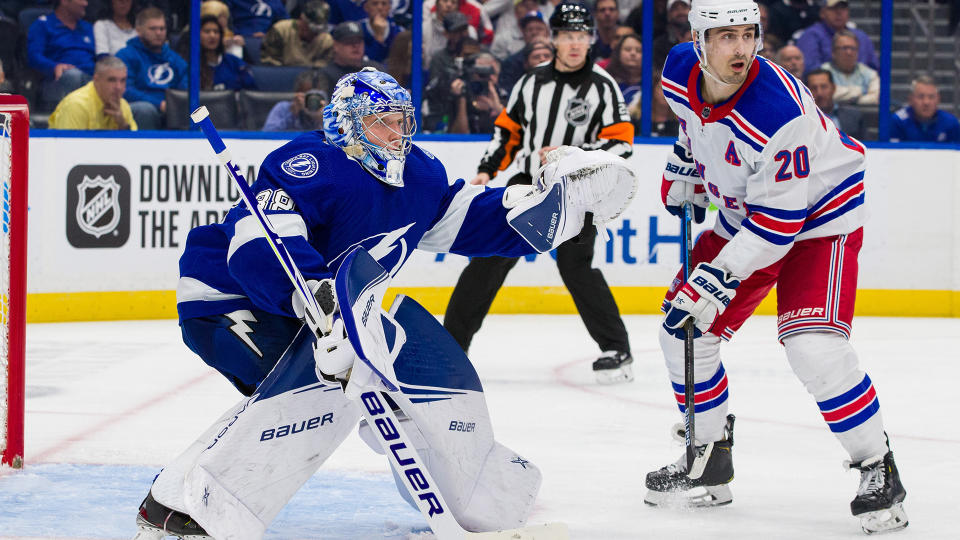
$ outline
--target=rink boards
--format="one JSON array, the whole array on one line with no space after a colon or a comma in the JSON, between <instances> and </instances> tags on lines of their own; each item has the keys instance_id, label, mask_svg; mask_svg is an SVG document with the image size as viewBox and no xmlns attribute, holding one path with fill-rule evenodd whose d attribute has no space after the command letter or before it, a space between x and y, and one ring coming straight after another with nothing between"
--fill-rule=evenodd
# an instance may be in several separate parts
<instances>
[{"instance_id":1,"label":"rink boards","mask_svg":"<svg viewBox=\"0 0 960 540\"><path fill-rule=\"evenodd\" d=\"M175 318L175 290L178 274L178 259L191 226L217 221L239 196L202 138L117 138L51 137L49 131L30 138L30 162L27 321ZM857 313L861 315L921 316L960 316L960 169L960 153L953 149L897 149L886 147L867 150L866 202L871 212L862 252ZM679 264L679 221L661 208L660 175L669 144L636 144L631 159L642 185L632 206L615 222L607 224L609 241L597 240L594 265L602 269L624 313L654 313ZM574 313L574 307L549 254L523 259L512 271L492 310L501 313ZM441 313L466 259L459 256L416 252L393 282L394 290L413 296L435 313ZM419 142L446 165L450 179L472 178L486 142ZM227 139L234 156L251 180L264 156L286 140ZM758 312L775 313L774 303L769 298Z\"/></svg>"}]
</instances>

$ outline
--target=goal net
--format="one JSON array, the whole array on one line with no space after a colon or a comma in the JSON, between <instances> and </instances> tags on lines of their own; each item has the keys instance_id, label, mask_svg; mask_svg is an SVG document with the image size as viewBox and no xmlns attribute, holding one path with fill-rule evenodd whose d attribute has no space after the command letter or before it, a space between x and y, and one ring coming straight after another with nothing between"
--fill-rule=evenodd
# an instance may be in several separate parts
<instances>
[{"instance_id":1,"label":"goal net","mask_svg":"<svg viewBox=\"0 0 960 540\"><path fill-rule=\"evenodd\" d=\"M0 94L0 464L16 467L22 467L24 448L25 303L26 209L27 205L27 162L29 119L26 101L20 96Z\"/></svg>"}]
</instances>

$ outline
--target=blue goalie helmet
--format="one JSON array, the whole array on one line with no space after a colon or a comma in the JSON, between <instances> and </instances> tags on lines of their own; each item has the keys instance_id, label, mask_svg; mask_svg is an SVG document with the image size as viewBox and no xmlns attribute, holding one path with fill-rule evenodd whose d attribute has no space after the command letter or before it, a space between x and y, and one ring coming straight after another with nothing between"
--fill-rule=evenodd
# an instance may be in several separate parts
<instances>
[{"instance_id":1,"label":"blue goalie helmet","mask_svg":"<svg viewBox=\"0 0 960 540\"><path fill-rule=\"evenodd\" d=\"M416 130L414 109L409 92L400 86L393 77L368 66L359 72L344 75L336 85L330 102L325 108L323 114L323 128L328 141L344 150L347 155L361 164L368 172L381 181L391 186L402 187L404 162L412 147L412 137Z\"/></svg>"}]
</instances>

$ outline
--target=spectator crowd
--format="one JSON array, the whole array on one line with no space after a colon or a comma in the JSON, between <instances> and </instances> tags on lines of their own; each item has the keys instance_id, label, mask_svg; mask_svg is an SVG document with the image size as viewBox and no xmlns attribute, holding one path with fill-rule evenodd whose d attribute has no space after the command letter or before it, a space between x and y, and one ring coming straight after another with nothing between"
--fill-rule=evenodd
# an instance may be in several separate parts
<instances>
[{"instance_id":1,"label":"spectator crowd","mask_svg":"<svg viewBox=\"0 0 960 540\"><path fill-rule=\"evenodd\" d=\"M157 129L186 127L187 90L190 78L190 0L0 0L0 32L9 36L0 50L0 91L26 94L38 125L59 129ZM411 84L413 0L205 0L199 8L199 85L205 99L216 101L233 114L224 127L273 131L315 129L322 118L322 109L339 77L368 65L387 71L407 87ZM547 22L560 0L424 0L422 7L422 131L438 133L491 133L515 83L531 68L554 59L554 45ZM807 86L821 110L848 134L862 139L875 119L881 84L875 43L851 21L847 0L759 0L764 27L762 56L779 64ZM583 3L593 12L596 30L590 50L591 60L609 72L618 83L632 121L640 128L643 72L643 9L641 0L589 0ZM651 125L653 136L676 136L678 125L663 98L658 74L671 47L691 39L689 22L690 0L653 0ZM907 102L891 114L892 138L903 141L960 142L960 125L952 114L939 109L940 97L935 80L925 75L914 79Z\"/></svg>"}]
</instances>

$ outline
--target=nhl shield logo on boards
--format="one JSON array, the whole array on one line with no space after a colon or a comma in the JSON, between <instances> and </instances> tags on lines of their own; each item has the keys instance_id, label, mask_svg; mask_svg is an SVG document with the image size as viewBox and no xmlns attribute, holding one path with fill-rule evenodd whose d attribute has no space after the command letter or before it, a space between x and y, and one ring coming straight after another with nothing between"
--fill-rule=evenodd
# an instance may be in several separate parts
<instances>
[{"instance_id":1,"label":"nhl shield logo on boards","mask_svg":"<svg viewBox=\"0 0 960 540\"><path fill-rule=\"evenodd\" d=\"M79 248L116 247L124 245L129 237L130 219L130 176L125 167L113 165L98 166L94 165L80 165L73 168L68 175L67 188L67 237L70 245Z\"/></svg>"},{"instance_id":2,"label":"nhl shield logo on boards","mask_svg":"<svg viewBox=\"0 0 960 540\"><path fill-rule=\"evenodd\" d=\"M319 166L316 157L309 153L301 153L285 161L281 165L281 169L291 176L298 178L309 178L313 176L317 173Z\"/></svg>"},{"instance_id":3,"label":"nhl shield logo on boards","mask_svg":"<svg viewBox=\"0 0 960 540\"><path fill-rule=\"evenodd\" d=\"M120 187L112 175L105 179L98 175L94 178L84 176L82 181L77 187L79 197L76 209L76 215L77 223L82 230L98 238L114 230L119 223L120 216L119 197Z\"/></svg>"},{"instance_id":4,"label":"nhl shield logo on boards","mask_svg":"<svg viewBox=\"0 0 960 540\"><path fill-rule=\"evenodd\" d=\"M568 100L566 109L564 114L566 121L576 126L580 126L584 125L589 121L590 105L585 99L575 97Z\"/></svg>"}]
</instances>

